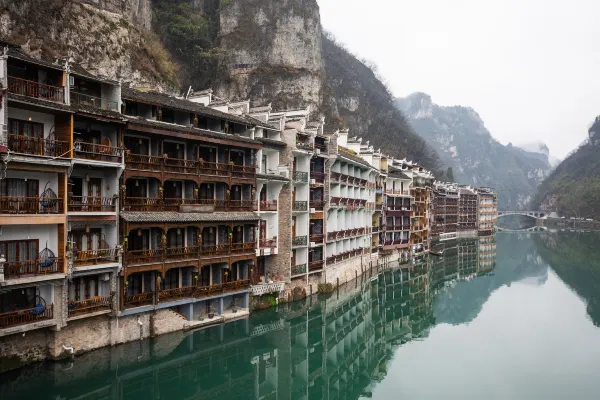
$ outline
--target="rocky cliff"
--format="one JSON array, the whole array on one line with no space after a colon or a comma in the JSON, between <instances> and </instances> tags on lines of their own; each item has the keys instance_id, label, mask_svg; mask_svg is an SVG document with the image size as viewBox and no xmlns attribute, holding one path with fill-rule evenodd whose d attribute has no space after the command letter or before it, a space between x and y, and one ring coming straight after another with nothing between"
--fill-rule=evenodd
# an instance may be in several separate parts
<instances>
[{"instance_id":1,"label":"rocky cliff","mask_svg":"<svg viewBox=\"0 0 600 400\"><path fill-rule=\"evenodd\" d=\"M25 45L33 55L53 58L70 55L93 72L136 86L153 87L179 94L191 87L198 89L213 88L217 96L234 100L251 99L254 105L272 104L275 108L283 109L310 106L315 118L325 117L328 128L351 128L351 135L362 136L392 155L417 160L432 170L439 166L439 160L434 150L416 135L400 111L394 106L392 97L370 68L322 33L317 0L98 0L0 0L0 35L3 39Z\"/></svg>"},{"instance_id":2,"label":"rocky cliff","mask_svg":"<svg viewBox=\"0 0 600 400\"><path fill-rule=\"evenodd\" d=\"M555 211L566 217L589 218L600 220L600 159L598 155L600 151L600 117L597 117L594 123L589 130L589 136L579 148L573 152L562 162L556 168L550 175L539 187L537 192L532 201L532 207Z\"/></svg>"},{"instance_id":3,"label":"rocky cliff","mask_svg":"<svg viewBox=\"0 0 600 400\"><path fill-rule=\"evenodd\" d=\"M471 108L459 106L445 107L433 103L430 96L423 93L416 93L404 99L396 99L396 103L409 119L417 133L425 139L438 153L444 164L453 169L454 178L460 183L495 187L501 195L499 197L499 209L522 209L528 205L538 186L551 170L547 153L541 152L527 151L511 145L504 146L492 137L477 112Z\"/></svg>"}]
</instances>

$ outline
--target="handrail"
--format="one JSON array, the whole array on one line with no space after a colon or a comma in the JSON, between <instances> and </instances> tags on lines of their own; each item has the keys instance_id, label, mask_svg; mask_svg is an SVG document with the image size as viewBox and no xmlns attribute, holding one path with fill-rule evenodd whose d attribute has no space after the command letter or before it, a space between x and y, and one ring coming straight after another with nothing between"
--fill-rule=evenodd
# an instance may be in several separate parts
<instances>
[{"instance_id":1,"label":"handrail","mask_svg":"<svg viewBox=\"0 0 600 400\"><path fill-rule=\"evenodd\" d=\"M76 301L70 300L67 302L68 312L68 317L79 316L77 315L87 314L103 310L112 310L112 303L113 295L107 296L96 296L89 299Z\"/></svg>"},{"instance_id":2,"label":"handrail","mask_svg":"<svg viewBox=\"0 0 600 400\"><path fill-rule=\"evenodd\" d=\"M62 266L63 264L61 259L55 257L53 258L49 258L42 260L39 259L35 260L13 261L6 262L4 266L4 274L7 279L33 275L34 276L51 274L64 272Z\"/></svg>"},{"instance_id":3,"label":"handrail","mask_svg":"<svg viewBox=\"0 0 600 400\"><path fill-rule=\"evenodd\" d=\"M68 141L56 140L36 137L13 134L8 134L8 149L16 153L52 157L69 157L70 150Z\"/></svg>"},{"instance_id":4,"label":"handrail","mask_svg":"<svg viewBox=\"0 0 600 400\"><path fill-rule=\"evenodd\" d=\"M49 320L53 319L53 303L48 306L42 306L42 305L31 308L23 309L0 314L0 328L4 328L26 324L43 320Z\"/></svg>"},{"instance_id":5,"label":"handrail","mask_svg":"<svg viewBox=\"0 0 600 400\"><path fill-rule=\"evenodd\" d=\"M260 211L277 211L278 204L277 200L270 200L266 201L260 201Z\"/></svg>"},{"instance_id":6,"label":"handrail","mask_svg":"<svg viewBox=\"0 0 600 400\"><path fill-rule=\"evenodd\" d=\"M112 196L110 197L77 196L70 195L68 203L68 207L69 211L76 212L112 212L116 211L116 198Z\"/></svg>"},{"instance_id":7,"label":"handrail","mask_svg":"<svg viewBox=\"0 0 600 400\"><path fill-rule=\"evenodd\" d=\"M0 213L5 214L60 214L64 213L64 202L62 198L27 197L9 196L0 196Z\"/></svg>"},{"instance_id":8,"label":"handrail","mask_svg":"<svg viewBox=\"0 0 600 400\"><path fill-rule=\"evenodd\" d=\"M293 207L293 211L307 211L308 209L308 202L306 201L294 201Z\"/></svg>"},{"instance_id":9,"label":"handrail","mask_svg":"<svg viewBox=\"0 0 600 400\"><path fill-rule=\"evenodd\" d=\"M98 261L115 261L118 255L118 248L110 248L108 249L88 250L74 251L74 261L75 265L82 265L90 263L98 264Z\"/></svg>"},{"instance_id":10,"label":"handrail","mask_svg":"<svg viewBox=\"0 0 600 400\"><path fill-rule=\"evenodd\" d=\"M89 159L89 158L93 159L97 157L104 157L112 159L114 158L117 160L110 160L116 162L120 162L123 156L124 151L123 148L113 146L109 146L100 144L89 143L80 141L76 141L74 144L75 156L77 158Z\"/></svg>"},{"instance_id":11,"label":"handrail","mask_svg":"<svg viewBox=\"0 0 600 400\"><path fill-rule=\"evenodd\" d=\"M259 244L261 248L276 248L277 246L277 239L276 237L272 239L260 239Z\"/></svg>"},{"instance_id":12,"label":"handrail","mask_svg":"<svg viewBox=\"0 0 600 400\"><path fill-rule=\"evenodd\" d=\"M30 97L40 98L51 101L64 103L65 87L54 86L33 81L23 79L11 76L8 76L8 91L13 93Z\"/></svg>"}]
</instances>

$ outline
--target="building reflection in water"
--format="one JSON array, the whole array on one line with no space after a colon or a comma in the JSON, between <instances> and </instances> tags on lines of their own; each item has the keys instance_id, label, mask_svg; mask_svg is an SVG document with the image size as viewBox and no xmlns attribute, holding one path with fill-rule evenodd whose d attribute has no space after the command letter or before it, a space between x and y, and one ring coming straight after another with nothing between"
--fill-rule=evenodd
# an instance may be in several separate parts
<instances>
[{"instance_id":1,"label":"building reflection in water","mask_svg":"<svg viewBox=\"0 0 600 400\"><path fill-rule=\"evenodd\" d=\"M390 266L384 271L376 271L326 296L314 297L302 302L280 305L279 309L253 314L251 318L190 333L165 335L154 339L101 350L79 357L72 362L45 364L34 371L30 369L3 376L0 385L0 398L40 398L39 393L47 394L49 398L74 399L283 399L333 399L369 397L379 381L386 377L388 363L398 346L415 339L426 337L435 320L432 304L434 294L450 282L491 273L495 267L495 238L490 236L445 242L443 255L416 260L411 266Z\"/></svg>"}]
</instances>

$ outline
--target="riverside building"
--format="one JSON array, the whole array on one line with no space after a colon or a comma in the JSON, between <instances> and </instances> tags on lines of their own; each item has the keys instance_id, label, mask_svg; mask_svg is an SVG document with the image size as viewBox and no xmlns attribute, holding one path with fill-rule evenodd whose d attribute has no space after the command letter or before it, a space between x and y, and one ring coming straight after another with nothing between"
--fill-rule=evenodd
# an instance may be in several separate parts
<instances>
[{"instance_id":1,"label":"riverside building","mask_svg":"<svg viewBox=\"0 0 600 400\"><path fill-rule=\"evenodd\" d=\"M4 42L0 68L2 94L0 112L0 256L0 337L8 337L10 355L41 345L55 358L77 343L77 352L241 317L248 314L252 300L265 296L292 299L317 292L320 284L342 284L381 264L406 262L429 251L433 241L466 232L491 232L497 213L497 195L491 190L436 183L431 173L412 161L394 159L358 137L350 137L348 129L327 131L325 121L311 119L311 108L279 111L268 106L252 107L250 101L231 102L217 97L209 90L188 93L182 97L123 87L120 83L93 74L68 60L41 60L30 57L18 47ZM37 331L23 340L15 334ZM89 332L99 330L106 333L100 337Z\"/></svg>"}]
</instances>

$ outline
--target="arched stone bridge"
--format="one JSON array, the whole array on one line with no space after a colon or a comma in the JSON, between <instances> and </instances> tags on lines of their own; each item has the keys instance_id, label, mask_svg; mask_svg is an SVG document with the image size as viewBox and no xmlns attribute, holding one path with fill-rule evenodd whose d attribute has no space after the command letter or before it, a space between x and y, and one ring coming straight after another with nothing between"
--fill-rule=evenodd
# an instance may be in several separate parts
<instances>
[{"instance_id":1,"label":"arched stone bridge","mask_svg":"<svg viewBox=\"0 0 600 400\"><path fill-rule=\"evenodd\" d=\"M544 219L548 217L549 212L545 211L498 211L498 217L500 217L510 215L518 215L530 217L536 219Z\"/></svg>"},{"instance_id":2,"label":"arched stone bridge","mask_svg":"<svg viewBox=\"0 0 600 400\"><path fill-rule=\"evenodd\" d=\"M506 229L498 227L496 228L498 232L517 232L521 233L534 232L545 232L549 230L547 227L541 226L536 226L532 227L523 229Z\"/></svg>"}]
</instances>

